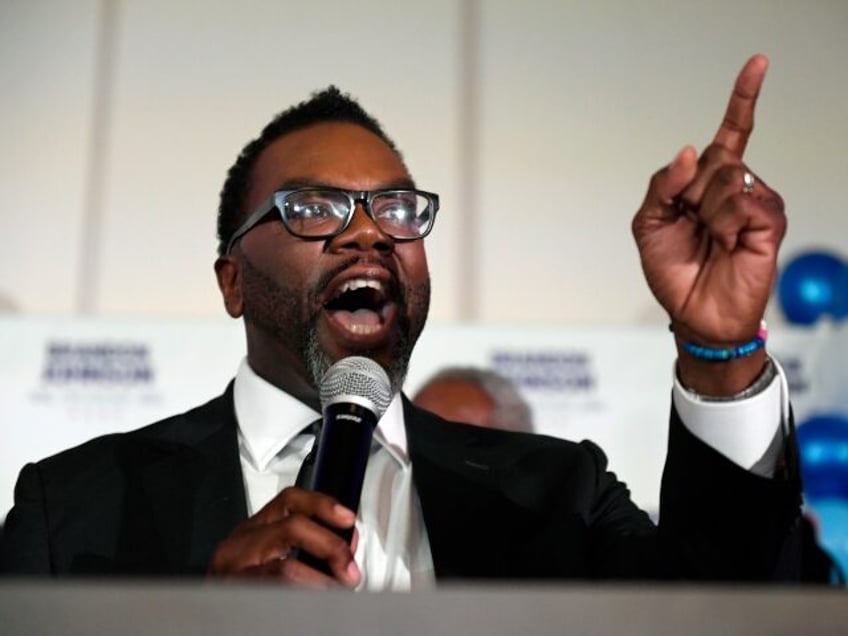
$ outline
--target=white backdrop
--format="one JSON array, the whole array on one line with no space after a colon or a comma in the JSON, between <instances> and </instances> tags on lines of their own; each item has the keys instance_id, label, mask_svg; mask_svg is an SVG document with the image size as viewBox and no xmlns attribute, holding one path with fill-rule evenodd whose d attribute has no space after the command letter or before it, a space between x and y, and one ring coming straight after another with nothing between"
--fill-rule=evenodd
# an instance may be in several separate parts
<instances>
[{"instance_id":1,"label":"white backdrop","mask_svg":"<svg viewBox=\"0 0 848 636\"><path fill-rule=\"evenodd\" d=\"M6 239L0 254L0 301L24 313L117 316L221 316L222 309L212 270L217 193L236 154L273 114L332 82L354 94L386 124L422 187L442 194L442 210L428 246L433 277L433 319L519 324L628 326L665 323L642 278L628 223L644 195L649 176L688 142L702 148L716 131L737 70L751 53L765 52L771 60L747 157L761 178L784 194L790 219L783 260L799 250L821 245L846 253L848 228L845 201L848 93L848 1L715 0L708 2L653 0L432 0L294 1L264 0L5 0L0 3L0 214Z\"/></svg>"}]
</instances>

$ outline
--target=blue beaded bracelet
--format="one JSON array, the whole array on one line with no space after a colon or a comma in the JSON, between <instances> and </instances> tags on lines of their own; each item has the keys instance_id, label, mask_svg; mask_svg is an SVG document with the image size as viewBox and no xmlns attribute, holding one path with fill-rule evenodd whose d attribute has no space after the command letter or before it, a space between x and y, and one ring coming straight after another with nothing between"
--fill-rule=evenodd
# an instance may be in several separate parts
<instances>
[{"instance_id":1,"label":"blue beaded bracelet","mask_svg":"<svg viewBox=\"0 0 848 636\"><path fill-rule=\"evenodd\" d=\"M767 338L767 330L765 321L762 321L757 336L750 341L737 346L726 348L712 348L703 346L690 342L683 343L682 347L688 353L694 357L705 360L714 361L725 361L747 356L764 346Z\"/></svg>"}]
</instances>

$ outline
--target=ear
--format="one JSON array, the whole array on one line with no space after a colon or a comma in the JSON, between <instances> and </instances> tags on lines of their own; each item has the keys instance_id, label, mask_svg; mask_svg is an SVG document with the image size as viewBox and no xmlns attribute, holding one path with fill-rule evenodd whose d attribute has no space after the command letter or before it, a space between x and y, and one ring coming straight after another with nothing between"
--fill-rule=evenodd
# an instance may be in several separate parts
<instances>
[{"instance_id":1,"label":"ear","mask_svg":"<svg viewBox=\"0 0 848 636\"><path fill-rule=\"evenodd\" d=\"M232 255L226 255L218 258L215 262L214 266L218 283L227 313L234 318L238 318L242 316L243 310L243 300L241 288L241 271L239 259Z\"/></svg>"}]
</instances>

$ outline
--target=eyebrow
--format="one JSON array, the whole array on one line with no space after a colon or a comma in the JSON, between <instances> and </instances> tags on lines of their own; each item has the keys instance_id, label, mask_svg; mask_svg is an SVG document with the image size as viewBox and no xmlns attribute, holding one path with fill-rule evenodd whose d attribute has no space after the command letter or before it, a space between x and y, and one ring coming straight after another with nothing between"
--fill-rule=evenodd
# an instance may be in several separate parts
<instances>
[{"instance_id":1,"label":"eyebrow","mask_svg":"<svg viewBox=\"0 0 848 636\"><path fill-rule=\"evenodd\" d=\"M312 178L291 178L283 182L276 187L274 191L291 190L306 187L323 187L346 190L350 189ZM381 189L416 189L415 182L410 178L405 178L388 182L372 189L376 190Z\"/></svg>"}]
</instances>

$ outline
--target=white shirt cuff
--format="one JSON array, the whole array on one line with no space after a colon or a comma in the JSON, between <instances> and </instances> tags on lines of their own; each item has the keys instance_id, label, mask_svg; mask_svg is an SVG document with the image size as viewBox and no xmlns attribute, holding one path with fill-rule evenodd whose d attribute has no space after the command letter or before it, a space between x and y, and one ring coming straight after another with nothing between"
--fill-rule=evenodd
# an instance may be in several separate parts
<instances>
[{"instance_id":1,"label":"white shirt cuff","mask_svg":"<svg viewBox=\"0 0 848 636\"><path fill-rule=\"evenodd\" d=\"M727 401L706 401L684 387L674 372L673 403L684 425L692 434L739 466L762 476L772 477L784 444L773 444L780 431L781 440L786 432L788 408L788 394L785 375L779 364L773 360L777 370L777 375L770 385L758 394L746 399Z\"/></svg>"}]
</instances>

